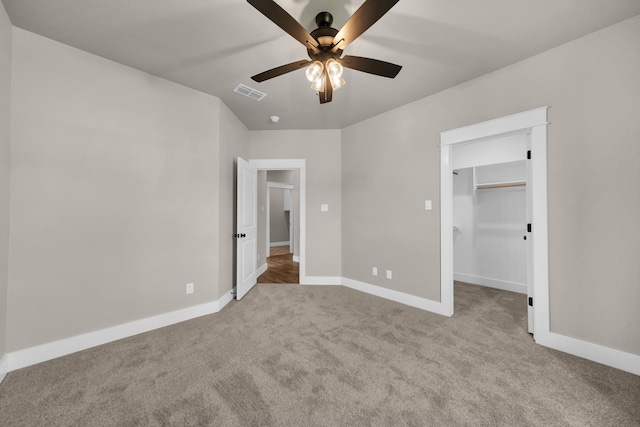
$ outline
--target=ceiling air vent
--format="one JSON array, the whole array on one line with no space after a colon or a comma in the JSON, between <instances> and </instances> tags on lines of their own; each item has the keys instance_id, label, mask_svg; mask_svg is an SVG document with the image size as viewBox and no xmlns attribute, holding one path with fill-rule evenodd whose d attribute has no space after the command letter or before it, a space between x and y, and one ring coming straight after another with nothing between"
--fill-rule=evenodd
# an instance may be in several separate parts
<instances>
[{"instance_id":1,"label":"ceiling air vent","mask_svg":"<svg viewBox=\"0 0 640 427\"><path fill-rule=\"evenodd\" d=\"M257 101L261 101L267 94L264 93L242 84L239 84L234 90L234 92L248 97Z\"/></svg>"}]
</instances>

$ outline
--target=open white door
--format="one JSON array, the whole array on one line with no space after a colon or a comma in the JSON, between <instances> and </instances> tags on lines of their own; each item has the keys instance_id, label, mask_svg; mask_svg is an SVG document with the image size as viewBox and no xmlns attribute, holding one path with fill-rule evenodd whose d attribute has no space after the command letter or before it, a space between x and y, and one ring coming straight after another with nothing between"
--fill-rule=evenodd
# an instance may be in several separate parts
<instances>
[{"instance_id":1,"label":"open white door","mask_svg":"<svg viewBox=\"0 0 640 427\"><path fill-rule=\"evenodd\" d=\"M236 250L236 299L241 299L256 284L257 278L257 196L257 170L242 158L237 157L237 228L235 236L237 241Z\"/></svg>"}]
</instances>

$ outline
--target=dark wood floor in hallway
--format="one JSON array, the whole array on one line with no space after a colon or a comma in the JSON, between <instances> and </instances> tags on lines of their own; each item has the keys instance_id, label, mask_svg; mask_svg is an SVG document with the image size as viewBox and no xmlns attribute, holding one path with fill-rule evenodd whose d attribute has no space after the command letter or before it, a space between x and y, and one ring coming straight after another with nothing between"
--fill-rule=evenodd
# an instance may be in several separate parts
<instances>
[{"instance_id":1,"label":"dark wood floor in hallway","mask_svg":"<svg viewBox=\"0 0 640 427\"><path fill-rule=\"evenodd\" d=\"M265 273L258 277L257 282L260 283L278 283L299 284L299 263L293 261L293 255L289 251L289 246L271 247L270 255L267 259L268 269Z\"/></svg>"}]
</instances>

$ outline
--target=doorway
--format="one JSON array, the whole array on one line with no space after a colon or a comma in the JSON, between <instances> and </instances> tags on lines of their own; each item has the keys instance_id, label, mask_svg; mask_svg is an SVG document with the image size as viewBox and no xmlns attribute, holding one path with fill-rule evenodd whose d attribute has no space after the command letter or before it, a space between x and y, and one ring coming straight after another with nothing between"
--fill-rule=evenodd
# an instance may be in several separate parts
<instances>
[{"instance_id":1,"label":"doorway","mask_svg":"<svg viewBox=\"0 0 640 427\"><path fill-rule=\"evenodd\" d=\"M259 220L259 234L266 234L264 252L266 256L265 263L260 270L260 274L257 279L257 283L276 283L299 284L299 247L297 243L299 238L299 230L297 214L299 210L299 172L295 170L269 170L258 172L259 176L258 207L264 214Z\"/></svg>"},{"instance_id":2,"label":"doorway","mask_svg":"<svg viewBox=\"0 0 640 427\"><path fill-rule=\"evenodd\" d=\"M441 312L450 316L454 314L453 273L453 225L452 188L454 164L460 169L466 160L488 164L501 162L494 157L490 162L486 158L491 151L486 148L493 143L500 145L508 139L519 140L527 138L525 153L518 144L502 144L497 153L506 155L513 149L527 158L527 184L529 191L531 207L528 220L529 225L524 233L529 240L530 248L528 254L531 264L527 286L527 304L529 317L530 333L549 333L548 245L547 218L547 175L546 171L547 143L547 106L537 109L441 133L440 219L441 225Z\"/></svg>"},{"instance_id":3,"label":"doorway","mask_svg":"<svg viewBox=\"0 0 640 427\"><path fill-rule=\"evenodd\" d=\"M515 161L454 169L452 198L453 238L453 266L456 298L463 283L499 290L498 292L483 292L482 294L501 300L513 301L510 320L531 333L532 326L528 320L527 298L530 267L529 266L528 247L530 242L526 235L527 214L528 210L526 160L513 160ZM522 295L507 295L505 291L516 293ZM520 155L526 159L526 150Z\"/></svg>"},{"instance_id":4,"label":"doorway","mask_svg":"<svg viewBox=\"0 0 640 427\"><path fill-rule=\"evenodd\" d=\"M236 232L234 236L237 242L236 247L236 286L234 293L237 300L242 298L257 284L257 278L261 273L258 267L258 247L266 247L257 242L258 209L257 190L257 176L259 171L276 170L294 170L298 172L299 178L299 199L298 208L299 239L297 240L299 248L299 273L300 283L306 283L307 279L305 275L306 231L306 159L254 159L247 161L238 156L237 162L236 211Z\"/></svg>"},{"instance_id":5,"label":"doorway","mask_svg":"<svg viewBox=\"0 0 640 427\"><path fill-rule=\"evenodd\" d=\"M299 231L293 240L294 246L294 256L299 266L299 283L306 283L306 260L306 159L252 159L246 162L239 158L238 163L239 167L237 193L238 206L237 225L237 234L244 236L243 223L248 222L254 224L265 223L258 220L258 213L264 214L259 206L265 206L258 204L256 185L250 186L241 185L240 179L243 169L248 169L244 174L252 177L252 182L256 183L258 174L266 174L266 171L275 171L294 170L298 175L297 181L299 186L299 190L294 203L294 223ZM251 253L239 253L236 257L236 280L237 284L236 299L241 299L257 282L257 278L268 268L265 257L266 240L249 247ZM246 198L245 193L251 193L245 208L239 204ZM238 244L236 248L242 248L243 245Z\"/></svg>"}]
</instances>

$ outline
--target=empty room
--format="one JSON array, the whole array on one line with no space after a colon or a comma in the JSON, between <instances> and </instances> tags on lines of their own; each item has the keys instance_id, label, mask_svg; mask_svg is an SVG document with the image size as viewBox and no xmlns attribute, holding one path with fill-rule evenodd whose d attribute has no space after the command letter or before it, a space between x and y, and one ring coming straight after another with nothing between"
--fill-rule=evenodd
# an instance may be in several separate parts
<instances>
[{"instance_id":1,"label":"empty room","mask_svg":"<svg viewBox=\"0 0 640 427\"><path fill-rule=\"evenodd\" d=\"M483 425L640 426L640 188L638 176L640 157L640 3L636 0L459 0L0 0L0 426L163 426L371 426Z\"/></svg>"}]
</instances>

